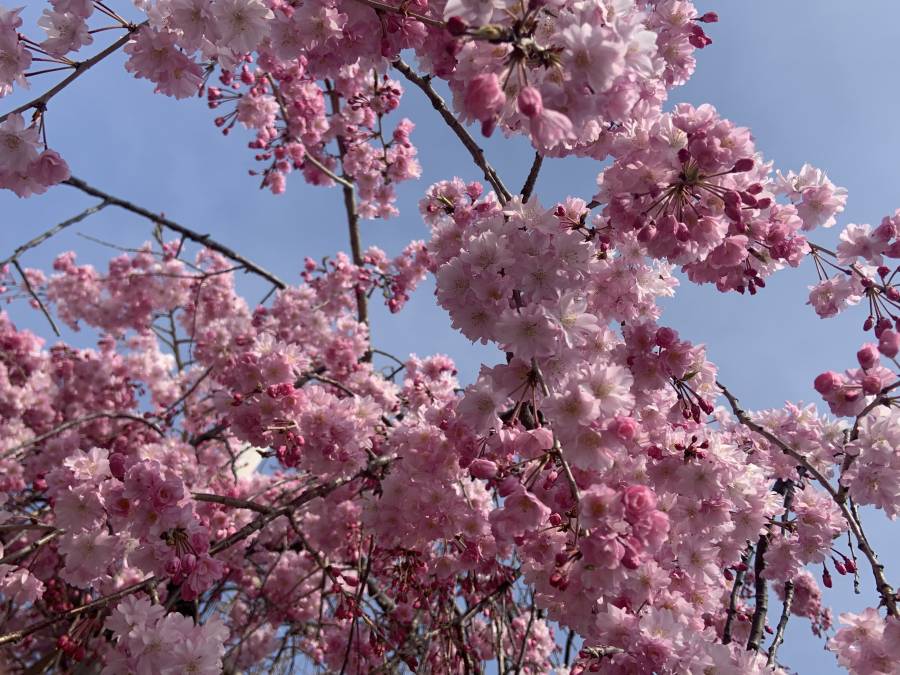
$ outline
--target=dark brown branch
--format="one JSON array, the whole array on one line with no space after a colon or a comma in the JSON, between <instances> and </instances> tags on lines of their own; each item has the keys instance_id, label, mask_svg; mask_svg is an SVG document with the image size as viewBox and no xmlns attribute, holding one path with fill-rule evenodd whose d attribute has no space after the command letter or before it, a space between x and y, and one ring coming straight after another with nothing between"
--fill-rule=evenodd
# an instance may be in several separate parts
<instances>
[{"instance_id":1,"label":"dark brown branch","mask_svg":"<svg viewBox=\"0 0 900 675\"><path fill-rule=\"evenodd\" d=\"M406 3L401 3L405 6L400 7L396 7L374 0L356 0L363 4L367 5L380 12L385 12L398 14L402 16L410 18L432 27L439 28L445 28L445 22L405 9Z\"/></svg>"},{"instance_id":2,"label":"dark brown branch","mask_svg":"<svg viewBox=\"0 0 900 675\"><path fill-rule=\"evenodd\" d=\"M73 176L64 183L85 193L104 200L110 204L145 218L158 225L178 233L186 239L193 241L219 253L242 266L245 270L267 280L279 289L285 289L288 285L270 272L252 262L229 247L214 240L207 234L201 234L191 229L125 200L113 196L100 190Z\"/></svg>"},{"instance_id":3,"label":"dark brown branch","mask_svg":"<svg viewBox=\"0 0 900 675\"><path fill-rule=\"evenodd\" d=\"M520 675L522 668L529 636L535 617L536 609L534 603L534 597L532 596L529 618L522 640L514 671L515 675Z\"/></svg>"},{"instance_id":4,"label":"dark brown branch","mask_svg":"<svg viewBox=\"0 0 900 675\"><path fill-rule=\"evenodd\" d=\"M900 386L900 379L898 381L884 388L878 394L856 417L850 433L848 441L851 442L858 440L860 425L863 419L878 406L884 404L888 401L888 394ZM841 476L850 468L856 457L845 453L841 468ZM840 484L838 488L836 499L840 502L844 502L847 498L849 490L849 486Z\"/></svg>"},{"instance_id":5,"label":"dark brown branch","mask_svg":"<svg viewBox=\"0 0 900 675\"><path fill-rule=\"evenodd\" d=\"M263 514L270 514L273 509L257 502L221 495L206 493L196 493L191 494L196 501L219 504L236 508L251 510Z\"/></svg>"},{"instance_id":6,"label":"dark brown branch","mask_svg":"<svg viewBox=\"0 0 900 675\"><path fill-rule=\"evenodd\" d=\"M755 604L747 646L748 650L758 651L762 640L767 614L768 591L766 579L763 575L765 568L765 555L767 551L769 542L769 533L760 535L756 548L754 560Z\"/></svg>"},{"instance_id":7,"label":"dark brown branch","mask_svg":"<svg viewBox=\"0 0 900 675\"><path fill-rule=\"evenodd\" d=\"M790 616L794 592L794 585L792 581L785 581L785 594L782 611L776 630L773 642L769 650L767 658L767 666L772 667L775 663L777 651L783 642L785 630Z\"/></svg>"},{"instance_id":8,"label":"dark brown branch","mask_svg":"<svg viewBox=\"0 0 900 675\"><path fill-rule=\"evenodd\" d=\"M536 151L534 159L531 168L521 191L522 201L526 202L530 199L543 163L543 155Z\"/></svg>"},{"instance_id":9,"label":"dark brown branch","mask_svg":"<svg viewBox=\"0 0 900 675\"><path fill-rule=\"evenodd\" d=\"M393 66L410 81L423 91L438 112L467 149L478 167L483 171L485 179L492 185L501 203L506 203L511 199L511 195L492 166L488 163L483 151L466 129L456 118L449 109L445 101L435 90L431 85L430 78L420 75L400 58L393 62Z\"/></svg>"},{"instance_id":10,"label":"dark brown branch","mask_svg":"<svg viewBox=\"0 0 900 675\"><path fill-rule=\"evenodd\" d=\"M19 630L8 633L0 636L0 645L17 642L25 637L53 624L73 618L85 613L104 607L110 603L126 596L144 589L149 585L157 582L156 578L152 576L94 601L48 618Z\"/></svg>"},{"instance_id":11,"label":"dark brown branch","mask_svg":"<svg viewBox=\"0 0 900 675\"><path fill-rule=\"evenodd\" d=\"M354 186L350 176L346 173L345 162L347 151L347 146L342 136L339 133L336 137L342 174L342 191L348 226L352 261L359 269L364 266L359 228L360 221ZM358 286L354 290L357 307L357 316L360 323L368 324L368 300L365 290ZM340 113L340 107L339 94L329 85L328 90L332 111L332 117L337 117ZM367 360L371 360L371 353L367 353Z\"/></svg>"},{"instance_id":12,"label":"dark brown branch","mask_svg":"<svg viewBox=\"0 0 900 675\"><path fill-rule=\"evenodd\" d=\"M22 113L33 108L39 111L46 109L48 101L103 59L117 51L131 40L134 33L148 22L128 27L128 33L99 53L85 61L76 64L73 72L53 87L43 94L8 113L0 115L0 124L12 114Z\"/></svg>"},{"instance_id":13,"label":"dark brown branch","mask_svg":"<svg viewBox=\"0 0 900 675\"><path fill-rule=\"evenodd\" d=\"M64 530L54 530L21 549L15 551L1 558L0 559L0 564L11 564L16 562L21 559L26 557L39 548L64 533Z\"/></svg>"},{"instance_id":14,"label":"dark brown branch","mask_svg":"<svg viewBox=\"0 0 900 675\"><path fill-rule=\"evenodd\" d=\"M273 520L281 516L285 516L304 504L317 498L326 496L340 487L359 478L370 474L374 469L386 466L397 459L396 455L377 458L369 462L366 468L349 477L338 478L321 484L302 493L286 505L262 514L239 530L210 547L210 554L214 554L226 549L260 530Z\"/></svg>"}]
</instances>

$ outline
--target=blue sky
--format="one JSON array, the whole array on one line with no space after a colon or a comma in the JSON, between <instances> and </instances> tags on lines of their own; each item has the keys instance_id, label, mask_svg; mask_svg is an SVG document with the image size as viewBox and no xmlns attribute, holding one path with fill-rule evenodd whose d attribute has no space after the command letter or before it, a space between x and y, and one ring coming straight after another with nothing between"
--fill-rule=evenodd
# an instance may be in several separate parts
<instances>
[{"instance_id":1,"label":"blue sky","mask_svg":"<svg viewBox=\"0 0 900 675\"><path fill-rule=\"evenodd\" d=\"M815 242L829 246L847 222L876 222L900 206L900 91L894 74L900 72L900 53L896 48L900 3L884 0L850 3L831 0L730 2L699 4L700 11L717 10L722 22L707 28L715 43L698 55L698 70L691 82L672 93L671 102L713 103L723 115L752 130L759 149L782 170L798 169L807 161L825 170L834 182L849 189L848 207L833 230L814 233ZM176 101L152 94L152 86L125 73L121 54L106 60L51 102L47 120L50 144L67 158L75 175L111 193L133 201L219 239L293 283L306 255L317 258L348 248L340 191L307 187L297 175L289 178L287 194L277 197L257 189L258 179L246 175L255 164L244 133L223 138L203 100ZM810 382L820 371L855 366L855 351L863 341L861 309L824 322L804 303L815 274L811 264L777 274L757 297L718 294L713 288L684 284L675 299L667 303L663 320L692 341L705 343L724 380L750 409L780 406L785 401L818 401ZM363 240L396 254L410 239L429 238L415 205L429 183L457 175L468 180L481 178L465 152L418 91L409 87L400 111L418 124L413 134L424 170L422 181L401 185L398 219L363 222ZM376 305L373 322L374 344L398 354L446 352L458 361L463 381L471 381L481 361L498 362L497 351L473 345L450 329L447 315L433 304L431 284L425 284L401 314L392 316ZM71 188L59 187L40 197L21 201L9 192L0 193L0 258L39 232L85 208L91 202ZM23 265L47 269L57 253L74 248L82 260L102 265L112 252L77 236L77 231L130 247L149 238L147 224L120 211L108 209L23 257ZM535 193L545 205L571 194L590 199L600 165L590 160L547 160ZM822 643L809 636L807 622L794 619L781 655L784 662L805 673L837 672L832 655L822 653ZM488 156L510 188L522 185L533 151L520 140L493 139L484 144ZM862 569L863 597L853 597L850 579L837 577L825 600L838 611L862 609L873 596L870 576ZM900 555L884 519L874 519L870 535L889 571L900 569ZM19 304L8 308L18 324L51 336L43 317ZM54 74L35 78L32 91L0 101L3 112L53 84ZM38 37L32 28L43 2L30 2L24 13L27 34ZM240 282L250 299L261 298L267 288L247 277ZM112 40L101 32L91 53ZM84 344L85 335L66 338Z\"/></svg>"}]
</instances>

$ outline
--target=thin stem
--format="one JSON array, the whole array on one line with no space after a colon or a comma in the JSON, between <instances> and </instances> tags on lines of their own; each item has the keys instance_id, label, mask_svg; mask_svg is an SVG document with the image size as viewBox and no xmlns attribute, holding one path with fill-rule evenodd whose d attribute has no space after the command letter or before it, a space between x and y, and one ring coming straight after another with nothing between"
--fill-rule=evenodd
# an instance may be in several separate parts
<instances>
[{"instance_id":1,"label":"thin stem","mask_svg":"<svg viewBox=\"0 0 900 675\"><path fill-rule=\"evenodd\" d=\"M0 268L10 263L21 256L24 252L41 244L48 239L64 229L83 220L93 214L98 212L110 204L105 200L99 204L89 208L67 220L60 223L27 242L16 248L11 256L0 262Z\"/></svg>"},{"instance_id":2,"label":"thin stem","mask_svg":"<svg viewBox=\"0 0 900 675\"><path fill-rule=\"evenodd\" d=\"M53 318L49 311L33 288L27 276L21 266L18 260L14 258L12 263L21 276L26 291L37 304L43 314L49 323L53 331L57 337L62 336Z\"/></svg>"}]
</instances>

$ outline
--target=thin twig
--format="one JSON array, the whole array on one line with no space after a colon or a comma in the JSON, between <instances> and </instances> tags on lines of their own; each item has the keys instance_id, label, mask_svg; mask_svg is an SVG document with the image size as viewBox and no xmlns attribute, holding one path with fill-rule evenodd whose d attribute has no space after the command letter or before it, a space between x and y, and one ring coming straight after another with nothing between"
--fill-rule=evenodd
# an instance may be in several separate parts
<instances>
[{"instance_id":1,"label":"thin twig","mask_svg":"<svg viewBox=\"0 0 900 675\"><path fill-rule=\"evenodd\" d=\"M16 248L11 256L0 262L0 268L19 258L24 252L39 245L62 230L81 221L109 205L110 204L105 200L99 204L89 208L67 220L60 223L27 242Z\"/></svg>"},{"instance_id":2,"label":"thin twig","mask_svg":"<svg viewBox=\"0 0 900 675\"><path fill-rule=\"evenodd\" d=\"M43 314L49 323L53 331L58 338L61 334L49 311L33 288L27 276L21 266L18 260L13 258L12 263L22 278L24 286L27 292L37 304Z\"/></svg>"},{"instance_id":3,"label":"thin twig","mask_svg":"<svg viewBox=\"0 0 900 675\"><path fill-rule=\"evenodd\" d=\"M792 581L785 581L785 594L782 611L776 630L773 642L769 650L767 658L767 666L770 667L774 665L778 649L783 642L785 630L790 616L794 592L794 585Z\"/></svg>"},{"instance_id":4,"label":"thin twig","mask_svg":"<svg viewBox=\"0 0 900 675\"><path fill-rule=\"evenodd\" d=\"M22 549L17 550L9 554L4 557L0 558L0 564L12 564L25 557L26 557L39 548L64 533L64 530L54 530L41 537Z\"/></svg>"},{"instance_id":5,"label":"thin twig","mask_svg":"<svg viewBox=\"0 0 900 675\"><path fill-rule=\"evenodd\" d=\"M752 544L748 546L741 558L742 565L738 569L735 575L734 584L731 591L725 624L723 628L722 643L727 645L731 642L732 638L731 632L734 619L737 612L737 603L744 580L749 560L753 550Z\"/></svg>"}]
</instances>

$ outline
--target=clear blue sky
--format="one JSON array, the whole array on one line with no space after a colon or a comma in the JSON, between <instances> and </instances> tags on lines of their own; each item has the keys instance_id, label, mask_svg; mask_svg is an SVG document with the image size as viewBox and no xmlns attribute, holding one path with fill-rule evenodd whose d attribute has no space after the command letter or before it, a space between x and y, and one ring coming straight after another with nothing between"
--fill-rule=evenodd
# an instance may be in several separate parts
<instances>
[{"instance_id":1,"label":"clear blue sky","mask_svg":"<svg viewBox=\"0 0 900 675\"><path fill-rule=\"evenodd\" d=\"M711 103L734 122L752 128L759 149L782 170L797 169L807 161L825 170L836 184L849 188L849 204L835 229L814 234L816 242L829 246L846 222L876 222L900 206L899 52L896 48L900 3L890 0L849 3L830 0L730 2L699 4L700 11L717 10L722 23L708 27L715 44L699 54L699 69L689 84L673 92L672 102ZM304 256L318 258L348 247L340 192L306 186L297 175L289 179L287 194L279 197L257 190L257 180L246 174L255 165L244 134L221 137L203 100L176 101L152 94L152 86L125 73L121 54L107 60L53 100L48 114L49 141L67 158L75 176L213 236L290 281L296 281ZM810 382L820 371L855 366L854 353L862 341L860 310L823 322L806 306L807 288L816 278L811 264L780 272L756 298L719 294L712 288L683 285L674 301L668 303L663 320L693 341L705 343L722 377L750 409L779 406L785 401L818 401ZM458 175L469 180L481 178L466 154L417 90L408 89L401 111L418 124L413 134L424 169L423 180L400 187L400 218L363 223L363 241L395 253L412 238L429 238L415 204L430 182ZM495 350L473 346L451 330L445 313L433 304L431 283L425 284L399 316L377 309L373 321L374 344L399 354L445 352L457 360L463 380L470 382L482 359L494 364L500 357ZM0 193L0 257L44 229L85 208L90 202L71 188L59 187L42 197L21 201L9 192ZM75 248L82 260L102 264L112 252L76 236L76 231L131 247L149 238L146 223L109 208L23 258L24 265L48 269L54 255ZM570 194L591 198L600 164L587 160L547 160L535 192L545 205ZM809 634L807 621L794 619L790 624L787 643L780 653L784 662L802 673L837 673L833 657ZM510 188L521 185L530 164L532 151L524 143L500 139L485 144L488 155ZM859 610L874 596L869 575L862 569L863 597L853 597L850 579L837 577L825 600L838 611ZM893 580L900 580L900 553L885 521L876 520L871 535ZM49 328L39 315L17 304L9 309L18 324L49 336ZM44 3L33 1L23 14L28 34L35 38L34 21ZM240 283L254 300L267 290L252 279ZM53 82L53 74L35 79L34 94ZM6 111L25 98L19 95L0 101L0 110ZM106 34L100 33L97 46L107 43ZM65 336L85 344L85 336Z\"/></svg>"}]
</instances>

